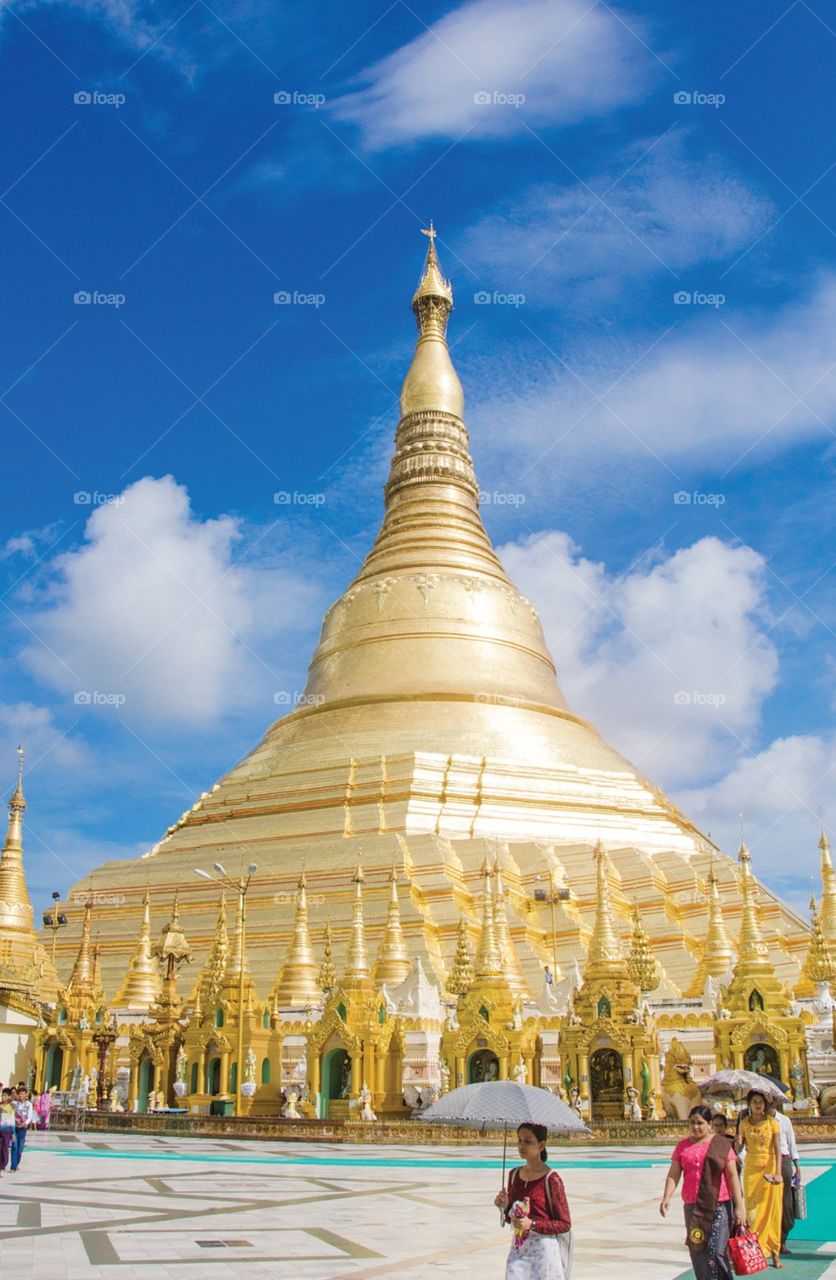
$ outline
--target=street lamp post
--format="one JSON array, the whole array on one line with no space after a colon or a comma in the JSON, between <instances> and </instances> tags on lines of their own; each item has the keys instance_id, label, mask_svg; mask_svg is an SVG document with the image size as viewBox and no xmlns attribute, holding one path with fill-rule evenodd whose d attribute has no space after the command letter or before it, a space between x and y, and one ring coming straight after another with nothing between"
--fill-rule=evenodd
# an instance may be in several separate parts
<instances>
[{"instance_id":1,"label":"street lamp post","mask_svg":"<svg viewBox=\"0 0 836 1280\"><path fill-rule=\"evenodd\" d=\"M51 955L53 968L55 968L57 932L68 923L67 915L58 911L58 904L60 900L60 893L54 890L51 896L54 904L52 911L44 911L42 917L44 926L52 931L52 942Z\"/></svg>"},{"instance_id":2,"label":"street lamp post","mask_svg":"<svg viewBox=\"0 0 836 1280\"><path fill-rule=\"evenodd\" d=\"M553 975L553 982L557 982L559 971L557 951L556 906L560 902L569 900L571 895L567 885L557 886L554 865L550 861L549 866L549 889L535 887L534 898L537 903L549 903L551 911L552 943ZM540 875L535 878L540 881Z\"/></svg>"},{"instance_id":3,"label":"street lamp post","mask_svg":"<svg viewBox=\"0 0 836 1280\"><path fill-rule=\"evenodd\" d=\"M213 863L216 876L200 869L195 869L196 874L205 879L219 883L224 887L238 895L238 922L240 942L240 966L239 970L236 1081L235 1116L240 1116L242 1112L243 1043L244 993L244 968L246 949L246 895L253 875L257 870L257 865L253 863L248 865L246 877L242 872L237 881L231 878L220 863Z\"/></svg>"}]
</instances>

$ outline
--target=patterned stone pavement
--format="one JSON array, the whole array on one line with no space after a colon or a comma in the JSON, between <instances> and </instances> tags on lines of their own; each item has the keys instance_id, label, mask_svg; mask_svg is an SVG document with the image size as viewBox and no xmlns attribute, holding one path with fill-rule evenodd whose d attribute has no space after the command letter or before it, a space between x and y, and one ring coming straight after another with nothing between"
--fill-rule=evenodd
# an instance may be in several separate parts
<instances>
[{"instance_id":1,"label":"patterned stone pavement","mask_svg":"<svg viewBox=\"0 0 836 1280\"><path fill-rule=\"evenodd\" d=\"M508 1238L490 1201L501 1183L500 1165L485 1148L358 1147L96 1135L31 1135L20 1172L0 1178L0 1274L20 1280L235 1280L269 1276L273 1280L361 1280L399 1276L409 1280L452 1277L502 1280ZM682 1276L686 1258L680 1214L663 1223L656 1211L669 1152L658 1148L595 1148L551 1153L565 1179L574 1221L576 1246L573 1280L670 1280ZM798 1225L785 1280L836 1280L836 1147L820 1146L803 1151L811 1209L808 1223Z\"/></svg>"}]
</instances>

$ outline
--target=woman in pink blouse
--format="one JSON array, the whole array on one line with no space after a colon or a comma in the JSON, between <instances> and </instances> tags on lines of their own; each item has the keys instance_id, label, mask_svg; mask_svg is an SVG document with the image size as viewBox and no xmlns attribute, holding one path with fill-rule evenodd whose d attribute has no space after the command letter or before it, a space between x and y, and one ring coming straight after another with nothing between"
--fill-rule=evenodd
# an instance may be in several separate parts
<instances>
[{"instance_id":1,"label":"woman in pink blouse","mask_svg":"<svg viewBox=\"0 0 836 1280\"><path fill-rule=\"evenodd\" d=\"M746 1215L733 1144L727 1137L714 1134L711 1126L712 1114L707 1106L696 1106L689 1113L689 1136L681 1140L674 1150L659 1208L662 1216L666 1216L672 1196L681 1177L687 1243L696 1280L732 1280L733 1274L727 1251L733 1216L735 1224L745 1225Z\"/></svg>"}]
</instances>

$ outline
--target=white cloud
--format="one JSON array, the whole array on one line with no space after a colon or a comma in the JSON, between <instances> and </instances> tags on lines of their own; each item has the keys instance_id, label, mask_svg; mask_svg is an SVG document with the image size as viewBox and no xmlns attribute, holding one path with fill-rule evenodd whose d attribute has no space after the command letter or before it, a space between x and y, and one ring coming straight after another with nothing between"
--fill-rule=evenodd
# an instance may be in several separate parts
<instances>
[{"instance_id":1,"label":"white cloud","mask_svg":"<svg viewBox=\"0 0 836 1280\"><path fill-rule=\"evenodd\" d=\"M457 138L469 129L471 138L493 138L526 133L525 125L564 124L605 114L640 97L661 68L643 44L649 33L629 14L620 21L615 13L581 0L472 0L442 17L408 44L374 64L363 77L366 86L336 101L335 114L360 126L367 146L378 149L428 138ZM524 95L524 103L515 105L494 95Z\"/></svg>"},{"instance_id":2,"label":"white cloud","mask_svg":"<svg viewBox=\"0 0 836 1280\"><path fill-rule=\"evenodd\" d=\"M773 207L716 156L692 157L680 130L654 143L644 139L622 155L618 166L578 182L539 186L525 191L474 225L457 242L457 250L470 267L481 270L499 290L524 292L527 302L546 299L551 307L570 285L573 312L661 275L670 281L670 294L683 285L672 275L703 262L724 258L751 245L766 226Z\"/></svg>"},{"instance_id":3,"label":"white cloud","mask_svg":"<svg viewBox=\"0 0 836 1280\"><path fill-rule=\"evenodd\" d=\"M599 461L611 475L613 456L665 460L675 467L694 462L704 471L711 467L732 468L747 457L806 439L832 439L836 414L836 276L826 275L808 296L769 315L744 318L730 307L716 311L671 304L671 331L638 341L631 338L564 355L573 372L547 357L534 337L528 340L529 353L538 352L541 362L521 385L519 359L508 365L469 415L476 430L508 467L510 454L528 485L561 486L571 474ZM671 474L671 493L682 487Z\"/></svg>"},{"instance_id":4,"label":"white cloud","mask_svg":"<svg viewBox=\"0 0 836 1280\"><path fill-rule=\"evenodd\" d=\"M744 834L754 858L756 871L776 883L785 882L797 909L805 909L812 888L819 896L818 811L819 805L832 830L836 825L836 809L831 802L836 780L836 736L799 735L776 739L763 750L741 757L731 770L710 786L680 789L676 798L695 821L708 829L730 850L738 843L739 814L743 816Z\"/></svg>"},{"instance_id":5,"label":"white cloud","mask_svg":"<svg viewBox=\"0 0 836 1280\"><path fill-rule=\"evenodd\" d=\"M203 521L191 511L187 491L167 477L142 479L125 490L119 501L99 507L88 518L83 546L56 558L50 566L50 578L26 620L37 638L28 645L23 656L32 672L72 700L79 693L92 696L79 709L85 714L115 715L136 720L191 724L207 722L262 699L267 708L274 692L287 687L286 666L298 667L288 653L293 636L309 627L322 608L321 587L296 552L262 553L271 540L261 538L257 562L247 556L242 522L228 516ZM106 697L97 705L95 694Z\"/></svg>"},{"instance_id":6,"label":"white cloud","mask_svg":"<svg viewBox=\"0 0 836 1280\"><path fill-rule=\"evenodd\" d=\"M723 768L732 766L759 722L762 701L777 683L777 652L765 632L768 622L764 560L752 549L707 538L668 556L658 551L617 578L604 565L584 559L567 534L551 530L500 548L500 555L513 580L537 605L565 694L574 710L592 721L624 755L657 782L669 788L697 778L714 778Z\"/></svg>"}]
</instances>

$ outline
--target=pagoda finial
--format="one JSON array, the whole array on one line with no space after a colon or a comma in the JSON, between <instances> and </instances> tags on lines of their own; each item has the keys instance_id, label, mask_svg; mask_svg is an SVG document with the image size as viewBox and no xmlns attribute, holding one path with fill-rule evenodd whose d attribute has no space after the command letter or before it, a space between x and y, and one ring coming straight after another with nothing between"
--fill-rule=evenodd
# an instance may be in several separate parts
<instances>
[{"instance_id":1,"label":"pagoda finial","mask_svg":"<svg viewBox=\"0 0 836 1280\"><path fill-rule=\"evenodd\" d=\"M494 911L494 897L491 872L486 859L482 871L484 882L483 913L482 926L475 966L477 979L496 979L503 978L502 959L496 934Z\"/></svg>"},{"instance_id":2,"label":"pagoda finial","mask_svg":"<svg viewBox=\"0 0 836 1280\"><path fill-rule=\"evenodd\" d=\"M22 825L26 802L23 791L23 766L25 753L23 746L17 746L18 760L17 783L8 803L9 813L8 827L0 861L0 937L15 937L18 942L22 941L20 935L25 935L27 942L35 943L35 937L32 906L26 883L23 862Z\"/></svg>"},{"instance_id":3,"label":"pagoda finial","mask_svg":"<svg viewBox=\"0 0 836 1280\"><path fill-rule=\"evenodd\" d=\"M836 966L828 942L823 933L817 909L816 900L813 896L810 901L811 921L811 938L802 970L804 976L817 985L828 983L833 979Z\"/></svg>"},{"instance_id":4,"label":"pagoda finial","mask_svg":"<svg viewBox=\"0 0 836 1280\"><path fill-rule=\"evenodd\" d=\"M337 975L333 958L332 941L332 934L330 920L326 921L322 961L319 973L319 984L323 992L327 993L337 986Z\"/></svg>"},{"instance_id":5,"label":"pagoda finial","mask_svg":"<svg viewBox=\"0 0 836 1280\"><path fill-rule=\"evenodd\" d=\"M222 991L229 961L230 946L227 927L226 910L226 895L222 892L220 896L218 914L212 944L198 984L200 1014L203 1018L214 1014Z\"/></svg>"},{"instance_id":6,"label":"pagoda finial","mask_svg":"<svg viewBox=\"0 0 836 1280\"><path fill-rule=\"evenodd\" d=\"M80 997L90 992L93 982L93 972L91 948L91 940L93 896L91 891L85 904L79 948L67 987L68 992L75 996Z\"/></svg>"},{"instance_id":7,"label":"pagoda finial","mask_svg":"<svg viewBox=\"0 0 836 1280\"><path fill-rule=\"evenodd\" d=\"M369 978L369 964L365 940L364 922L363 891L364 877L360 858L358 854L356 869L353 878L354 896L352 930L349 942L345 968L345 979L350 982L363 982Z\"/></svg>"},{"instance_id":8,"label":"pagoda finial","mask_svg":"<svg viewBox=\"0 0 836 1280\"><path fill-rule=\"evenodd\" d=\"M147 887L143 901L143 911L138 942L119 991L114 1000L114 1007L147 1011L159 999L161 988L159 970L152 956L150 916L150 893Z\"/></svg>"},{"instance_id":9,"label":"pagoda finial","mask_svg":"<svg viewBox=\"0 0 836 1280\"><path fill-rule=\"evenodd\" d=\"M709 897L708 926L702 955L705 975L716 979L721 977L727 973L735 957L734 945L726 929L723 917L717 877L712 853L708 875Z\"/></svg>"},{"instance_id":10,"label":"pagoda finial","mask_svg":"<svg viewBox=\"0 0 836 1280\"><path fill-rule=\"evenodd\" d=\"M653 953L651 946L643 927L638 904L634 904L634 925L630 955L627 962L627 969L629 977L642 992L646 993L656 989L661 979L661 968Z\"/></svg>"},{"instance_id":11,"label":"pagoda finial","mask_svg":"<svg viewBox=\"0 0 836 1280\"><path fill-rule=\"evenodd\" d=\"M279 1007L304 1007L321 1004L322 995L319 980L319 973L311 942L308 922L307 883L303 865L298 881L293 935L273 992L274 1003Z\"/></svg>"},{"instance_id":12,"label":"pagoda finial","mask_svg":"<svg viewBox=\"0 0 836 1280\"><path fill-rule=\"evenodd\" d=\"M390 893L387 916L387 921L374 971L375 981L398 985L406 979L412 968L400 918L400 909L397 885L397 873L394 863L389 877Z\"/></svg>"},{"instance_id":13,"label":"pagoda finial","mask_svg":"<svg viewBox=\"0 0 836 1280\"><path fill-rule=\"evenodd\" d=\"M822 822L818 844L821 852L821 872L822 888L820 921L823 934L830 947L836 950L836 873L832 864L830 845Z\"/></svg>"},{"instance_id":14,"label":"pagoda finial","mask_svg":"<svg viewBox=\"0 0 836 1280\"><path fill-rule=\"evenodd\" d=\"M528 995L528 988L522 973L510 930L507 913L507 894L502 873L502 851L498 846L494 863L494 915L496 936L505 977L515 995Z\"/></svg>"},{"instance_id":15,"label":"pagoda finial","mask_svg":"<svg viewBox=\"0 0 836 1280\"><path fill-rule=\"evenodd\" d=\"M472 952L470 946L466 921L462 915L459 921L456 950L450 975L446 985L447 991L456 996L464 995L470 990L474 981L474 969Z\"/></svg>"},{"instance_id":16,"label":"pagoda finial","mask_svg":"<svg viewBox=\"0 0 836 1280\"><path fill-rule=\"evenodd\" d=\"M166 983L173 983L177 969L184 963L192 961L191 949L180 924L179 905L179 885L175 890L170 921L163 929L160 940L155 952L165 971L164 975Z\"/></svg>"},{"instance_id":17,"label":"pagoda finial","mask_svg":"<svg viewBox=\"0 0 836 1280\"><path fill-rule=\"evenodd\" d=\"M763 939L758 922L755 898L755 883L751 868L751 855L744 841L741 839L737 857L741 867L740 883L742 900L741 926L738 947L739 960L767 959L768 949Z\"/></svg>"},{"instance_id":18,"label":"pagoda finial","mask_svg":"<svg viewBox=\"0 0 836 1280\"><path fill-rule=\"evenodd\" d=\"M424 269L412 302L419 333L415 354L402 386L400 400L402 418L420 412L435 412L461 419L464 411L463 391L449 354L446 339L447 322L453 306L452 287L442 274L435 245L436 232L431 222L429 229L421 230L430 239Z\"/></svg>"},{"instance_id":19,"label":"pagoda finial","mask_svg":"<svg viewBox=\"0 0 836 1280\"><path fill-rule=\"evenodd\" d=\"M585 975L594 967L622 965L624 960L622 945L614 923L610 901L607 869L608 855L599 839L593 852L596 863L596 915L591 937L589 942L585 970Z\"/></svg>"}]
</instances>

